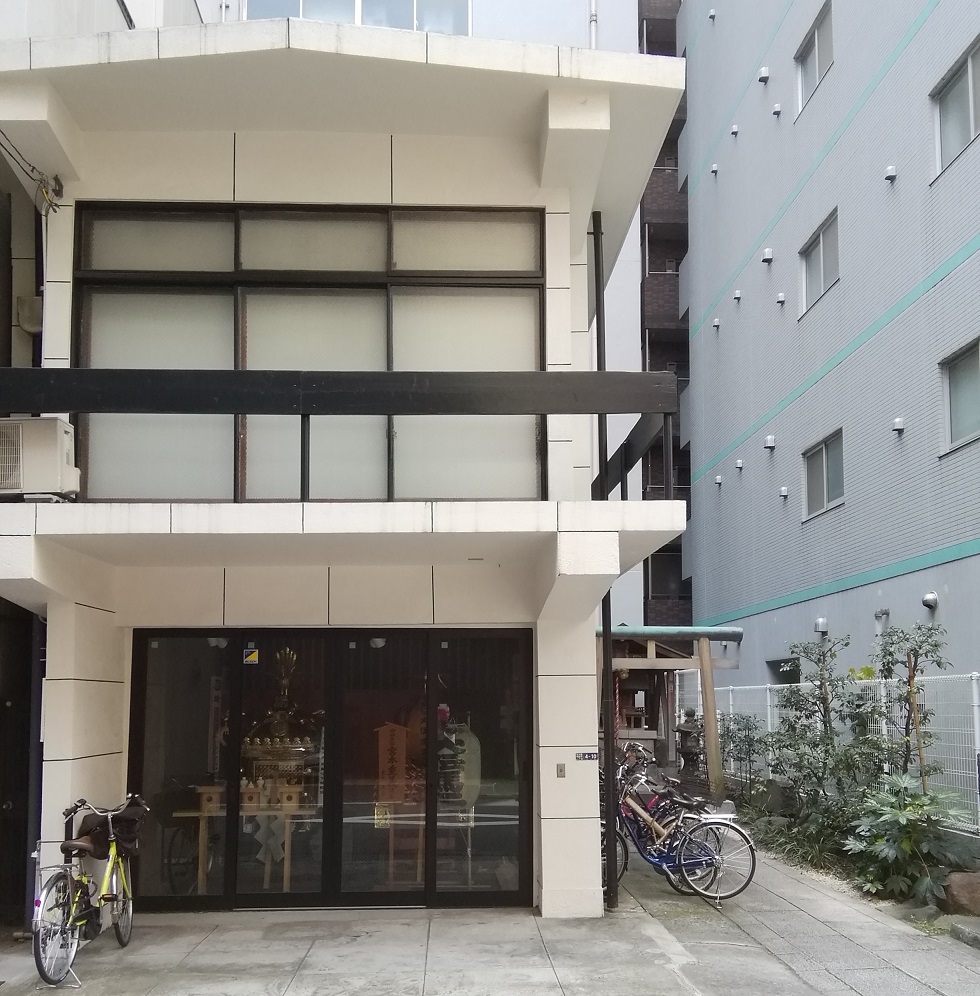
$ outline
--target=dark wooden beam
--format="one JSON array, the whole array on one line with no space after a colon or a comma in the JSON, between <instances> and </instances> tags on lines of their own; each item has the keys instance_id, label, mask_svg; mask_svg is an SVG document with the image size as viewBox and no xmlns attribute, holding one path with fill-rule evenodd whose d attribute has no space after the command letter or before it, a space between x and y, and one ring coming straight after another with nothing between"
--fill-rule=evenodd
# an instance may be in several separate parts
<instances>
[{"instance_id":1,"label":"dark wooden beam","mask_svg":"<svg viewBox=\"0 0 980 996\"><path fill-rule=\"evenodd\" d=\"M70 368L0 368L0 411L7 412L376 415L481 414L485 415L610 414L675 411L677 402L676 378L667 372L370 372L153 370L117 370Z\"/></svg>"}]
</instances>

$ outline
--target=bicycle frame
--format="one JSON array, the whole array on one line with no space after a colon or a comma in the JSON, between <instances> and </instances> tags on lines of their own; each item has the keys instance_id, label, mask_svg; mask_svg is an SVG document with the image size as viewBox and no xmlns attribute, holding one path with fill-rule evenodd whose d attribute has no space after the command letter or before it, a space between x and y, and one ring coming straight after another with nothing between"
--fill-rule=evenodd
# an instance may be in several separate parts
<instances>
[{"instance_id":1,"label":"bicycle frame","mask_svg":"<svg viewBox=\"0 0 980 996\"><path fill-rule=\"evenodd\" d=\"M680 820L669 830L664 828L642 805L634 800L628 790L623 793L620 809L620 819L638 853L661 874L677 877L680 873L680 866L676 859L677 845L683 832ZM640 822L646 825L654 836L657 846L652 850L641 843L639 831ZM686 861L687 870L695 870L707 867L714 863L714 856L706 856L702 858Z\"/></svg>"}]
</instances>

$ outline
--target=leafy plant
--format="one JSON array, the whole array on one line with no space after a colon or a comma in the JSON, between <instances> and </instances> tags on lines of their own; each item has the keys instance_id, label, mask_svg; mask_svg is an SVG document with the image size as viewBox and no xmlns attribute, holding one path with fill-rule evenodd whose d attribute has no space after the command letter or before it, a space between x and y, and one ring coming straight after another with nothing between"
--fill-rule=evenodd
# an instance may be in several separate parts
<instances>
[{"instance_id":1,"label":"leafy plant","mask_svg":"<svg viewBox=\"0 0 980 996\"><path fill-rule=\"evenodd\" d=\"M964 866L968 857L954 838L942 829L942 822L967 815L947 806L949 796L919 791L919 781L905 772L886 776L882 790L868 794L858 816L852 823L853 831L843 847L853 858L857 873L856 881L865 892L903 899L912 897L930 904L945 895L944 887L951 867Z\"/></svg>"},{"instance_id":2,"label":"leafy plant","mask_svg":"<svg viewBox=\"0 0 980 996\"><path fill-rule=\"evenodd\" d=\"M761 732L761 723L752 714L738 713L722 713L720 717L720 741L723 759L726 769L734 771L736 783L735 787L736 791L751 797L761 773L760 763L765 753L765 737Z\"/></svg>"},{"instance_id":3,"label":"leafy plant","mask_svg":"<svg viewBox=\"0 0 980 996\"><path fill-rule=\"evenodd\" d=\"M909 632L900 628L889 628L877 637L872 658L877 667L879 676L887 680L898 678L897 689L891 696L891 704L898 707L900 728L903 734L896 762L903 774L907 774L912 766L913 752L913 735L917 749L919 774L923 792L927 791L927 775L931 773L925 761L925 749L934 741L927 728L933 713L920 705L919 698L923 690L917 679L932 665L941 671L951 664L943 655L946 631L938 625L923 625L917 622Z\"/></svg>"}]
</instances>

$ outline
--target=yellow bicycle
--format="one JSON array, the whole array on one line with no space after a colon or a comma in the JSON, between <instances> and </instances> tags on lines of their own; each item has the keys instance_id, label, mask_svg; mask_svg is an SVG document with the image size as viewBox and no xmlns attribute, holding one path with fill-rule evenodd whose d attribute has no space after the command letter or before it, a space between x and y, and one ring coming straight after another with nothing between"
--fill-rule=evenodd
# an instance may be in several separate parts
<instances>
[{"instance_id":1,"label":"yellow bicycle","mask_svg":"<svg viewBox=\"0 0 980 996\"><path fill-rule=\"evenodd\" d=\"M86 810L75 838L65 840L59 847L67 860L47 880L36 897L33 924L33 953L39 976L50 985L59 985L71 971L80 938L92 941L102 930L102 907L108 908L117 941L123 948L129 943L132 932L132 900L130 857L136 854L144 815L149 809L138 795L129 795L124 803L112 809L101 810L81 798L63 813L68 829L76 814ZM107 861L96 892L92 892L97 880L84 870L84 858Z\"/></svg>"}]
</instances>

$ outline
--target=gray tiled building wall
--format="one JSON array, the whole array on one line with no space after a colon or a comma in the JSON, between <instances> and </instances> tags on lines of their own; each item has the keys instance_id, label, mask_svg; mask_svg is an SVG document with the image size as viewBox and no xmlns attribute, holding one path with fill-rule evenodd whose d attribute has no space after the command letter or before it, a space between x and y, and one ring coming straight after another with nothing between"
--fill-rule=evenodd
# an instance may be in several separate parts
<instances>
[{"instance_id":1,"label":"gray tiled building wall","mask_svg":"<svg viewBox=\"0 0 980 996\"><path fill-rule=\"evenodd\" d=\"M795 56L824 5L823 0L685 0L678 21L679 50L688 54L688 122L680 142L680 180L688 179L691 248L682 267L679 308L690 313L692 382L686 400L692 449L693 519L685 541L685 572L692 574L695 621L739 623L747 629L740 683L765 680L765 664L795 639L812 639L815 615L828 615L833 635L856 629L873 636L873 613L884 598L894 625L927 618L920 596L930 587L941 591L938 619L949 630L949 651L961 671L980 669L980 611L967 607L980 591L980 555L980 521L980 440L948 453L942 360L980 336L980 138L938 174L934 90L980 37L980 3L968 0L833 0L834 62L801 111ZM809 520L804 520L803 452L837 430L844 430L844 504ZM800 251L834 209L839 217L840 280L803 314ZM903 435L891 431L896 417L906 420ZM777 437L772 453L762 447L768 434ZM889 165L898 167L894 184L884 178ZM773 248L772 264L759 261L766 247ZM762 66L770 70L767 84L757 81Z\"/></svg>"}]
</instances>

